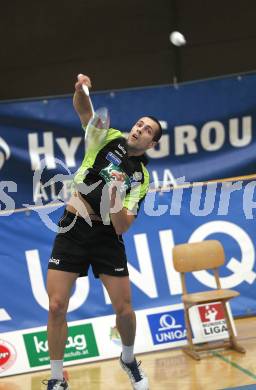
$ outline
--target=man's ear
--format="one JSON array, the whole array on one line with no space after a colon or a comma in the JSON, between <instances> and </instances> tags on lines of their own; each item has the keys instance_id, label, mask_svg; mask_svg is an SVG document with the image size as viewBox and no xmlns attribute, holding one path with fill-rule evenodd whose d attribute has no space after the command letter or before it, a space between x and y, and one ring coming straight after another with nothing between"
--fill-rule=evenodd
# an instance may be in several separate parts
<instances>
[{"instance_id":1,"label":"man's ear","mask_svg":"<svg viewBox=\"0 0 256 390\"><path fill-rule=\"evenodd\" d=\"M149 145L148 149L154 148L156 146L158 142L156 141L151 141L151 143Z\"/></svg>"}]
</instances>

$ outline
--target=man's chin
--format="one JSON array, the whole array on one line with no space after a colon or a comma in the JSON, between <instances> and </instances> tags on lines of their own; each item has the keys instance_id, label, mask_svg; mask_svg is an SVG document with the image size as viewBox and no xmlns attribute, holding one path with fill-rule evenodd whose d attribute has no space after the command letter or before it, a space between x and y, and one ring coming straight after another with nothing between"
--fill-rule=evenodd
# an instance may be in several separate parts
<instances>
[{"instance_id":1,"label":"man's chin","mask_svg":"<svg viewBox=\"0 0 256 390\"><path fill-rule=\"evenodd\" d=\"M134 148L136 148L136 141L130 140L132 139L128 139L127 142L128 146Z\"/></svg>"}]
</instances>

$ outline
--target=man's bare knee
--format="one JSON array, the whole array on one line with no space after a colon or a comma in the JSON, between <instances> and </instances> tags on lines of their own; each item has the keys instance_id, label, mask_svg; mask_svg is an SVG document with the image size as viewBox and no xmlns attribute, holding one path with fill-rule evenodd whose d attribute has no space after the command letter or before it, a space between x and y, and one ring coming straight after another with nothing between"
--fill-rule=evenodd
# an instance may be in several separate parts
<instances>
[{"instance_id":1,"label":"man's bare knee","mask_svg":"<svg viewBox=\"0 0 256 390\"><path fill-rule=\"evenodd\" d=\"M133 309L131 304L131 300L130 299L126 299L119 302L114 306L114 309L116 313L116 315L121 316L127 316L132 314L133 313Z\"/></svg>"},{"instance_id":2,"label":"man's bare knee","mask_svg":"<svg viewBox=\"0 0 256 390\"><path fill-rule=\"evenodd\" d=\"M49 314L54 317L64 317L66 314L67 308L67 304L65 300L62 300L58 298L51 298L49 304Z\"/></svg>"}]
</instances>

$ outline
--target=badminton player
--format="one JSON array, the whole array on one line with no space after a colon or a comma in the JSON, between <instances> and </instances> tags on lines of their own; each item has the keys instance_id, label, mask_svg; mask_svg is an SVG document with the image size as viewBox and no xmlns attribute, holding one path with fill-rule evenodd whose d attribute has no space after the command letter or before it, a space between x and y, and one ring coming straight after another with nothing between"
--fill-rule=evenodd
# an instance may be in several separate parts
<instances>
[{"instance_id":1,"label":"badminton player","mask_svg":"<svg viewBox=\"0 0 256 390\"><path fill-rule=\"evenodd\" d=\"M151 116L144 115L135 123L126 140L121 132L112 128L108 129L103 120L95 115L89 95L86 91L85 87L91 88L91 82L88 76L79 75L76 83L73 101L74 107L87 134L88 147L82 165L78 170L74 180L76 189L59 223L60 232L56 236L48 268L47 285L49 300L48 338L51 369L51 379L45 382L48 390L69 390L69 385L63 377L63 358L67 335L66 314L72 287L78 277L87 275L90 266L95 277L100 279L107 290L116 314L116 324L121 337L122 345L122 352L120 358L120 364L131 380L132 388L138 390L149 390L149 384L148 379L134 355L134 346L136 326L136 320L131 301L131 291L124 243L121 235L127 231L136 218L141 202L146 195L149 185L149 175L146 168L147 160L145 152L156 145L162 134L161 126L158 120ZM60 228L66 228L72 224L71 229L63 233Z\"/></svg>"}]
</instances>

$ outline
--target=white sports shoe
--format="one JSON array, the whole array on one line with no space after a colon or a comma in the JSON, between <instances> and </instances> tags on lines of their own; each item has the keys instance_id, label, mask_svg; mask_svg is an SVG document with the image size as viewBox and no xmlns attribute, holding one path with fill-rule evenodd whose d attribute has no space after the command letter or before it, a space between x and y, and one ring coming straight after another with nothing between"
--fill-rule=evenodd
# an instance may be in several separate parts
<instances>
[{"instance_id":1,"label":"white sports shoe","mask_svg":"<svg viewBox=\"0 0 256 390\"><path fill-rule=\"evenodd\" d=\"M51 380L46 380L42 382L43 384L47 385L47 390L71 390L67 383L65 379L64 378L62 382L61 380L49 379Z\"/></svg>"},{"instance_id":2,"label":"white sports shoe","mask_svg":"<svg viewBox=\"0 0 256 390\"><path fill-rule=\"evenodd\" d=\"M124 363L122 359L122 354L120 357L120 364L123 370L127 373L129 377L134 390L149 390L149 382L147 377L140 367L141 363L141 361L137 362L136 359L131 363Z\"/></svg>"}]
</instances>

